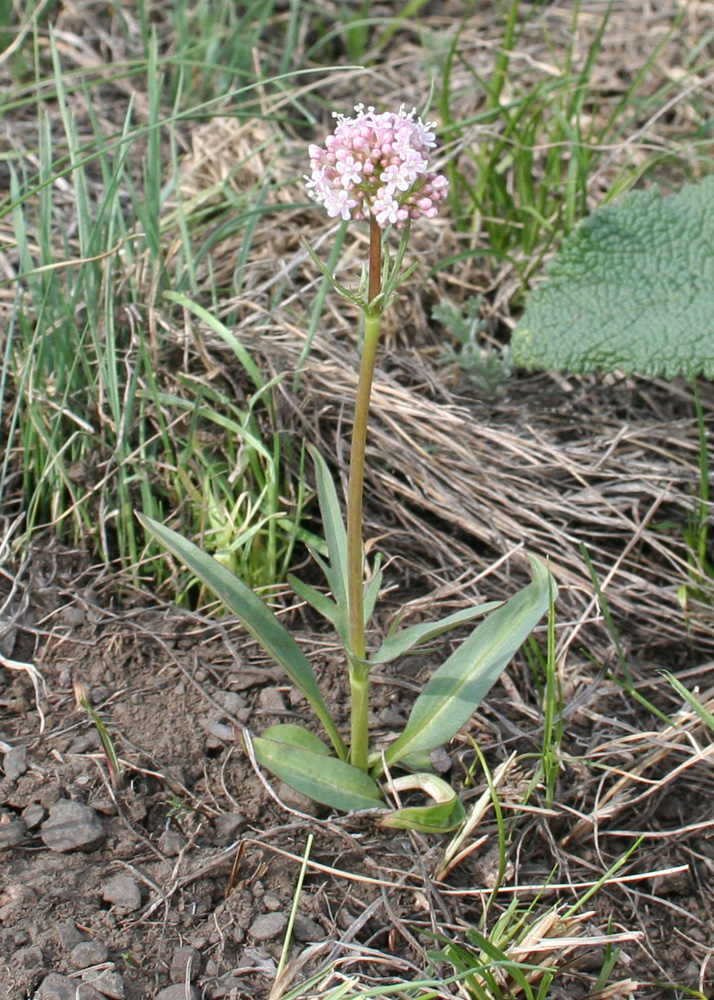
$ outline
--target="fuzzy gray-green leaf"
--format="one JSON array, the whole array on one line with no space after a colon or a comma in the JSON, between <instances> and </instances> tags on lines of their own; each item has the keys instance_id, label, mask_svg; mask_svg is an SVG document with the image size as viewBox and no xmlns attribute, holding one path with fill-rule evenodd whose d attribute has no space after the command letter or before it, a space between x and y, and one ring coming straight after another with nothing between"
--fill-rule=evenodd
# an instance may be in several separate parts
<instances>
[{"instance_id":1,"label":"fuzzy gray-green leaf","mask_svg":"<svg viewBox=\"0 0 714 1000\"><path fill-rule=\"evenodd\" d=\"M530 295L522 318L511 339L514 360L523 367L584 373L597 370L670 377L714 376L714 176L682 188L678 193L663 198L656 191L632 191L615 204L600 207L572 233L550 265L547 280Z\"/></svg>"}]
</instances>

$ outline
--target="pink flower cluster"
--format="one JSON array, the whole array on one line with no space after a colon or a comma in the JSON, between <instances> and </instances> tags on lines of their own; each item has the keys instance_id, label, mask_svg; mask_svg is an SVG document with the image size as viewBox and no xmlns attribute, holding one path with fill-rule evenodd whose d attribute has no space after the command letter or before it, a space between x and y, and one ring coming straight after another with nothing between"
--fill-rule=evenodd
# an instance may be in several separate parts
<instances>
[{"instance_id":1,"label":"pink flower cluster","mask_svg":"<svg viewBox=\"0 0 714 1000\"><path fill-rule=\"evenodd\" d=\"M326 138L324 148L316 145L309 146L311 173L306 179L309 196L324 205L330 217L359 220L372 216L382 229L390 225L403 229L409 219L437 216L439 203L445 199L448 187L447 177L428 171L430 151L436 144L432 123L415 118L415 109L407 113L402 105L398 112L376 113L374 107L355 106L356 118L335 114L338 123L334 133Z\"/></svg>"}]
</instances>

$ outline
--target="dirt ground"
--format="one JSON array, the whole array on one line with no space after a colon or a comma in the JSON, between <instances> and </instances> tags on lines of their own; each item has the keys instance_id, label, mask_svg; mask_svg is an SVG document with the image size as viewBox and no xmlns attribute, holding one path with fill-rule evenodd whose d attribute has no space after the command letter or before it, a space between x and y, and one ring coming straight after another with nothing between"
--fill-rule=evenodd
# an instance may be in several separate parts
<instances>
[{"instance_id":1,"label":"dirt ground","mask_svg":"<svg viewBox=\"0 0 714 1000\"><path fill-rule=\"evenodd\" d=\"M2 580L15 619L3 638L0 709L4 774L0 787L0 982L7 998L76 996L82 998L260 997L298 985L303 977L323 971L322 989L351 977L363 987L425 976L431 932L459 934L481 920L497 875L497 827L490 809L473 835L473 851L442 881L432 879L444 851L444 839L380 831L369 817L326 817L284 787L271 787L254 769L240 737L243 725L258 733L271 722L307 719L306 705L234 623L204 617L123 593L82 554L49 545ZM683 711L679 731L660 723L596 665L588 672L577 656L563 676L566 718L556 802L547 803L541 782L524 808L526 785L534 776L542 728L531 664L521 655L492 694L470 728L494 769L517 750L520 762L498 789L503 810L511 818L505 879L494 897L489 927L516 897L533 922L556 903L561 914L642 837L627 863L587 903L588 916L576 926L549 931L560 940L535 955L555 959L561 970L547 995L553 998L686 996L663 984L679 983L709 997L714 981L714 964L709 961L714 934L711 742L700 719ZM658 668L671 667L708 703L712 665L685 644L670 643L645 660L640 629L619 621L640 695L673 712ZM387 734L404 721L415 687L431 667L423 660L375 677L374 733ZM331 640L302 620L304 648L312 653L337 715L346 718L342 669ZM468 804L485 790L477 769L474 788L466 780L475 755L465 733L449 750L445 766ZM273 985L308 834L314 836L283 980ZM109 765L97 725L77 699L84 697L110 734L119 758L119 772ZM613 991L598 993L597 975L611 954ZM449 965L436 963L429 974L449 975Z\"/></svg>"}]
</instances>

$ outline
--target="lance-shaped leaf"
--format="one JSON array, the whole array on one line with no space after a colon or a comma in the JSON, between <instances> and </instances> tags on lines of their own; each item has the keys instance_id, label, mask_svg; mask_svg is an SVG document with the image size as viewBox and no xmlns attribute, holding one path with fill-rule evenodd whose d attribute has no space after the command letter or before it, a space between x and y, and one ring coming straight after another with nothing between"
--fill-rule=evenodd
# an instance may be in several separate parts
<instances>
[{"instance_id":1,"label":"lance-shaped leaf","mask_svg":"<svg viewBox=\"0 0 714 1000\"><path fill-rule=\"evenodd\" d=\"M533 582L495 611L475 629L433 675L415 702L405 730L384 755L389 766L417 751L429 750L449 742L465 724L548 608L552 591L555 598L555 583L548 569L538 560L530 557Z\"/></svg>"},{"instance_id":2,"label":"lance-shaped leaf","mask_svg":"<svg viewBox=\"0 0 714 1000\"><path fill-rule=\"evenodd\" d=\"M331 599L325 594L300 580L291 574L286 579L298 597L305 601L334 626L341 637L345 631L344 615L343 610Z\"/></svg>"},{"instance_id":3,"label":"lance-shaped leaf","mask_svg":"<svg viewBox=\"0 0 714 1000\"><path fill-rule=\"evenodd\" d=\"M302 748L323 756L330 756L330 747L315 734L298 725L290 723L272 725L262 733L262 739L275 741L294 748Z\"/></svg>"},{"instance_id":4,"label":"lance-shaped leaf","mask_svg":"<svg viewBox=\"0 0 714 1000\"><path fill-rule=\"evenodd\" d=\"M328 466L318 451L312 447L308 447L315 464L317 493L329 557L329 567L320 561L337 604L343 608L346 604L346 596L348 591L347 572L347 536L335 487Z\"/></svg>"},{"instance_id":5,"label":"lance-shaped leaf","mask_svg":"<svg viewBox=\"0 0 714 1000\"><path fill-rule=\"evenodd\" d=\"M314 801L343 812L373 809L383 804L382 793L377 783L366 773L343 760L324 755L324 746L311 749L305 739L306 731L302 730L299 736L287 730L300 727L277 726L267 731L265 737L253 738L252 743L257 760L277 777ZM269 734L277 738L267 738Z\"/></svg>"},{"instance_id":6,"label":"lance-shaped leaf","mask_svg":"<svg viewBox=\"0 0 714 1000\"><path fill-rule=\"evenodd\" d=\"M422 832L441 833L448 832L459 826L465 820L465 811L462 803L454 791L443 779L431 774L412 774L395 779L392 783L393 791L400 792L417 789L429 796L433 801L429 805L405 807L390 813L378 821L378 825L384 827L418 830Z\"/></svg>"},{"instance_id":7,"label":"lance-shaped leaf","mask_svg":"<svg viewBox=\"0 0 714 1000\"><path fill-rule=\"evenodd\" d=\"M381 569L381 557L377 553L372 569L372 574L366 587L364 593L364 624L367 625L372 616L381 588L383 573Z\"/></svg>"},{"instance_id":8,"label":"lance-shaped leaf","mask_svg":"<svg viewBox=\"0 0 714 1000\"><path fill-rule=\"evenodd\" d=\"M369 659L373 663L387 663L403 655L416 647L428 642L449 630L483 615L500 606L504 602L492 601L474 607L463 609L439 621L423 623L406 628L395 634L386 638L375 655Z\"/></svg>"},{"instance_id":9,"label":"lance-shaped leaf","mask_svg":"<svg viewBox=\"0 0 714 1000\"><path fill-rule=\"evenodd\" d=\"M140 524L190 569L237 616L241 623L275 662L281 666L291 681L306 697L325 729L338 755L344 759L347 755L347 750L321 694L313 668L294 639L263 601L241 580L215 559L180 534L143 514L137 514Z\"/></svg>"}]
</instances>

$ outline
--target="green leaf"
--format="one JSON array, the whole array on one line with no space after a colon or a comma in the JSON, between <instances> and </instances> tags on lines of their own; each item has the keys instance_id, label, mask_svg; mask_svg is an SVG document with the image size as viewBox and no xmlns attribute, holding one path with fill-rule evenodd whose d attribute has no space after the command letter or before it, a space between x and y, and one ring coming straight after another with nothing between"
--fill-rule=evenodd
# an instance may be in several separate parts
<instances>
[{"instance_id":1,"label":"green leaf","mask_svg":"<svg viewBox=\"0 0 714 1000\"><path fill-rule=\"evenodd\" d=\"M407 790L418 789L432 798L432 803L426 806L406 807L394 811L379 820L377 825L384 827L418 830L422 832L441 833L452 831L465 820L465 811L463 805L454 791L443 779L431 774L415 774L397 778L392 784L394 790L400 793Z\"/></svg>"},{"instance_id":2,"label":"green leaf","mask_svg":"<svg viewBox=\"0 0 714 1000\"><path fill-rule=\"evenodd\" d=\"M263 601L241 580L215 559L178 533L145 515L136 513L143 527L180 560L235 614L246 629L276 663L281 666L291 681L306 697L325 729L338 755L346 759L347 750L321 694L313 668L296 642Z\"/></svg>"},{"instance_id":3,"label":"green leaf","mask_svg":"<svg viewBox=\"0 0 714 1000\"><path fill-rule=\"evenodd\" d=\"M336 628L339 634L343 635L343 627L344 615L342 610L326 595L300 580L291 574L286 579L298 597L305 601Z\"/></svg>"},{"instance_id":4,"label":"green leaf","mask_svg":"<svg viewBox=\"0 0 714 1000\"><path fill-rule=\"evenodd\" d=\"M344 812L376 808L383 804L381 789L369 775L343 760L291 743L288 752L285 741L263 738L253 738L252 742L257 760L277 777L314 801Z\"/></svg>"},{"instance_id":5,"label":"green leaf","mask_svg":"<svg viewBox=\"0 0 714 1000\"><path fill-rule=\"evenodd\" d=\"M381 557L377 553L372 569L372 573L364 592L364 624L367 625L373 613L381 589L383 574L381 567Z\"/></svg>"},{"instance_id":6,"label":"green leaf","mask_svg":"<svg viewBox=\"0 0 714 1000\"><path fill-rule=\"evenodd\" d=\"M369 659L371 663L387 663L403 655L412 649L432 640L450 629L470 621L491 611L500 606L504 602L492 601L480 605L464 609L436 622L423 623L409 627L385 639L376 654Z\"/></svg>"},{"instance_id":7,"label":"green leaf","mask_svg":"<svg viewBox=\"0 0 714 1000\"><path fill-rule=\"evenodd\" d=\"M512 336L513 358L521 366L584 373L598 370L661 376L714 377L714 176L695 184L686 185L676 194L662 198L656 191L632 191L615 204L600 207L572 233L550 265L547 280L530 295L523 316Z\"/></svg>"},{"instance_id":8,"label":"green leaf","mask_svg":"<svg viewBox=\"0 0 714 1000\"><path fill-rule=\"evenodd\" d=\"M533 580L529 585L495 611L473 631L432 676L415 702L405 730L385 754L387 764L391 765L416 751L429 750L446 743L464 726L549 606L551 587L555 592L555 582L545 565L535 558L530 557Z\"/></svg>"},{"instance_id":9,"label":"green leaf","mask_svg":"<svg viewBox=\"0 0 714 1000\"><path fill-rule=\"evenodd\" d=\"M315 734L295 724L287 723L285 724L278 724L270 727L263 732L262 738L285 744L291 747L301 748L325 756L330 756L330 747Z\"/></svg>"},{"instance_id":10,"label":"green leaf","mask_svg":"<svg viewBox=\"0 0 714 1000\"><path fill-rule=\"evenodd\" d=\"M330 563L329 570L321 563L338 606L345 607L348 592L347 571L347 536L335 487L327 464L318 451L312 446L307 447L315 463L317 492Z\"/></svg>"}]
</instances>

